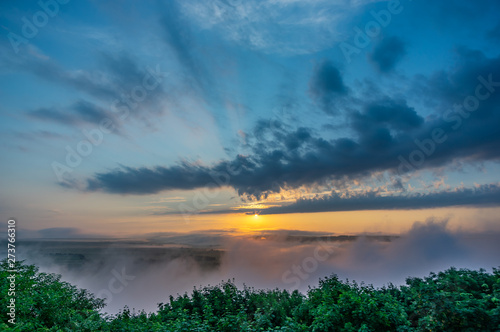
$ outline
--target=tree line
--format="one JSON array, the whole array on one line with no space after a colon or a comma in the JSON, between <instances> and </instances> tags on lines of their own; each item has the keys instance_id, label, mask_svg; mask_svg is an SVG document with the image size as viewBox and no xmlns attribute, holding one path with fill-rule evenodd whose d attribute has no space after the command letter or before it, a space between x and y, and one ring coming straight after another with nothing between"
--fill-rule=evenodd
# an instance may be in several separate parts
<instances>
[{"instance_id":1,"label":"tree line","mask_svg":"<svg viewBox=\"0 0 500 332\"><path fill-rule=\"evenodd\" d=\"M37 266L16 262L15 295L15 325L9 315L11 280L7 278L12 274L5 259L0 265L0 306L1 310L0 331L135 331L290 331L496 331L500 331L500 269L494 268L491 274L482 270L457 269L453 268L421 278L410 277L406 279L406 284L401 286L388 285L380 288L340 279L335 274L320 280L318 287L310 288L306 295L296 291L273 289L262 290L249 287L237 288L232 280L199 289L194 288L191 294L172 296L164 303L159 303L157 311L153 313L131 310L126 306L116 315L104 314L105 301L96 297L88 291L61 280L61 275L39 272Z\"/></svg>"}]
</instances>

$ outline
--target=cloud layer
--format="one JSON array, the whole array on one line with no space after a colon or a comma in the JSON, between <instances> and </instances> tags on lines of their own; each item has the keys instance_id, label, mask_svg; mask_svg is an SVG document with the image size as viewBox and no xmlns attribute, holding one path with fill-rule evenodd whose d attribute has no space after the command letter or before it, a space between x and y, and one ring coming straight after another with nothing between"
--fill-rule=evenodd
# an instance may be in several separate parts
<instances>
[{"instance_id":1,"label":"cloud layer","mask_svg":"<svg viewBox=\"0 0 500 332\"><path fill-rule=\"evenodd\" d=\"M500 94L495 91L500 89L500 58L489 58L479 51L462 49L457 51L459 59L455 67L447 72L441 72L415 82L413 91L424 94L428 103L435 105L432 116L422 117L405 99L397 99L386 96L357 100L358 109L351 110L345 116L354 136L326 139L319 136L314 128L300 127L294 128L279 122L258 122L253 133L248 133L250 153L209 165L184 162L178 165L137 168L125 167L96 175L87 180L87 190L123 194L151 194L167 190L225 186L233 187L241 195L261 197L284 188L297 188L303 185L312 185L337 179L359 179L374 172L387 171L398 177L412 171L446 166L456 162L479 162L499 159L500 134L497 129L500 122ZM338 72L331 64L326 63L316 70L312 86L322 96L346 91Z\"/></svg>"},{"instance_id":2,"label":"cloud layer","mask_svg":"<svg viewBox=\"0 0 500 332\"><path fill-rule=\"evenodd\" d=\"M372 210L413 209L434 208L456 206L497 206L500 199L500 185L484 185L473 188L459 188L452 191L446 190L431 193L419 194L395 195L382 195L378 192L367 192L360 194L347 195L346 197L341 197L336 193L318 198L312 199L298 199L296 202L289 205L278 207L273 207L263 210L261 214L301 213L314 212L341 211Z\"/></svg>"}]
</instances>

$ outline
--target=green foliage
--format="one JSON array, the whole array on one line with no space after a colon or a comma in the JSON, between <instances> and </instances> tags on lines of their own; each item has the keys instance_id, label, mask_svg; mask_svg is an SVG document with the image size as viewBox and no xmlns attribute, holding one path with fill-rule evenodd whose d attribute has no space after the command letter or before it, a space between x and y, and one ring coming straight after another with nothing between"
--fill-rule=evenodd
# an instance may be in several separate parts
<instances>
[{"instance_id":1,"label":"green foliage","mask_svg":"<svg viewBox=\"0 0 500 332\"><path fill-rule=\"evenodd\" d=\"M401 287L401 295L400 299L405 305L410 316L411 326L420 331L498 331L500 327L499 303L500 287L500 273L498 269L494 269L494 274L488 274L484 270L472 271L463 269L459 270L453 268L437 274L432 273L429 277L423 279L417 278L407 278L407 286Z\"/></svg>"},{"instance_id":2,"label":"green foliage","mask_svg":"<svg viewBox=\"0 0 500 332\"><path fill-rule=\"evenodd\" d=\"M500 270L494 268L492 273L453 268L424 278L408 278L404 286L398 287L391 285L381 288L341 280L335 275L320 280L318 288L309 289L307 295L285 290L257 290L247 287L239 290L231 280L218 285L194 289L191 295L171 296L167 303L160 303L157 313L135 312L126 307L117 315L104 315L98 311L104 306L103 300L60 280L59 275L40 273L35 266L18 263L16 283L16 326L7 323L6 308L9 298L3 295L0 299L1 310L0 331L119 331L123 332L170 331L284 331L289 332L306 331L500 331ZM6 295L9 287L7 267L5 260L0 266L0 290Z\"/></svg>"},{"instance_id":3,"label":"green foliage","mask_svg":"<svg viewBox=\"0 0 500 332\"><path fill-rule=\"evenodd\" d=\"M232 282L228 281L217 286L207 287L200 290L195 289L190 297L183 295L176 298L170 297L170 302L166 304L160 304L158 314L162 321L168 326L175 323L179 324L182 320L195 321L211 330L218 331L258 331L271 330L275 327L281 327L300 326L293 323L292 316L293 309L304 301L305 297L297 291L291 293L285 290L279 290L257 291L252 288L245 287L240 291Z\"/></svg>"},{"instance_id":4,"label":"green foliage","mask_svg":"<svg viewBox=\"0 0 500 332\"><path fill-rule=\"evenodd\" d=\"M2 295L0 299L0 330L9 331L98 331L105 322L99 314L99 309L104 308L104 301L96 298L86 290L80 289L66 282L61 281L59 275L43 273L38 272L38 268L33 265L27 265L17 262L13 268L9 268L5 259L0 264L0 291ZM16 325L8 324L7 306L11 298L15 298L15 313ZM15 296L8 296L10 286L9 275L15 275ZM16 273L7 272L15 269Z\"/></svg>"},{"instance_id":5,"label":"green foliage","mask_svg":"<svg viewBox=\"0 0 500 332\"><path fill-rule=\"evenodd\" d=\"M355 283L341 283L335 275L328 279L320 280L320 288L310 290L308 295L312 306L311 310L312 316L311 326L313 331L387 331L404 330L404 327L408 325L407 315L402 304L391 294L382 290L377 290L370 286L359 285Z\"/></svg>"}]
</instances>

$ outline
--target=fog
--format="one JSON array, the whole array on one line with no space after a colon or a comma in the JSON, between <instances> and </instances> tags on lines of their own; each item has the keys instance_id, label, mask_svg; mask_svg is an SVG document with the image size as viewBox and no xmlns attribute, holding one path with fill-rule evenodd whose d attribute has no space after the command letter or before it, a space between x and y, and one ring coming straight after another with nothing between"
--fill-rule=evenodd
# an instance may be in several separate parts
<instances>
[{"instance_id":1,"label":"fog","mask_svg":"<svg viewBox=\"0 0 500 332\"><path fill-rule=\"evenodd\" d=\"M220 232L203 232L181 236L177 234L157 234L147 239L107 240L102 239L61 241L47 240L26 241L20 248L19 258L38 265L41 271L61 274L63 279L106 299L105 312L116 313L126 305L137 310L156 311L158 303L168 301L169 296L191 292L194 287L214 285L232 278L239 287L245 285L257 288L297 289L306 294L308 286L316 286L320 278L335 274L341 278L381 286L390 282L399 285L404 283L406 277L422 276L452 267L490 270L500 265L500 247L499 234L449 231L446 221L429 220L424 223L415 223L407 233L396 236L372 235L342 236L293 231L265 231L249 236Z\"/></svg>"}]
</instances>

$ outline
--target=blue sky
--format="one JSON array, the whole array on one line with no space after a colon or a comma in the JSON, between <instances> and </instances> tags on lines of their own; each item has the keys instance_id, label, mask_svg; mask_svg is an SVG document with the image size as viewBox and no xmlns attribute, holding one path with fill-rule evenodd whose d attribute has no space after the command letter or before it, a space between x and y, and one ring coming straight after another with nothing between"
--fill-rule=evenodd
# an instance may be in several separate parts
<instances>
[{"instance_id":1,"label":"blue sky","mask_svg":"<svg viewBox=\"0 0 500 332\"><path fill-rule=\"evenodd\" d=\"M216 220L231 215L276 214L352 211L444 209L455 207L496 212L500 196L499 172L500 130L500 5L495 1L375 1L371 0L313 1L283 0L259 1L224 0L212 1L72 1L47 1L3 1L0 5L0 59L1 215L22 219L26 228L37 229L66 226L92 230L99 224L140 223L150 230L159 230L163 222L180 231L190 229L184 222L186 211L200 220L200 228L220 227ZM223 225L238 228L237 221ZM123 226L130 232L139 230Z\"/></svg>"}]
</instances>

